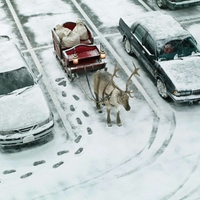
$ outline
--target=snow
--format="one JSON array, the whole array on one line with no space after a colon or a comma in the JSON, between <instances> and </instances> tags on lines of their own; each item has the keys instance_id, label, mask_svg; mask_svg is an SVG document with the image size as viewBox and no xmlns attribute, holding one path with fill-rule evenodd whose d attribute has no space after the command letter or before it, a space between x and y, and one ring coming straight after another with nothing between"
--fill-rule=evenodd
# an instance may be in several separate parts
<instances>
[{"instance_id":1,"label":"snow","mask_svg":"<svg viewBox=\"0 0 200 200\"><path fill-rule=\"evenodd\" d=\"M89 101L80 89L79 81L77 80L73 83L69 83L63 71L52 53L53 49L50 30L57 24L67 21L76 20L83 17L75 6L75 0L69 2L57 0L40 0L28 1L16 0L12 3L21 20L32 46L31 50L35 50L52 88L62 108L65 112L65 117L72 127L72 131L66 130L50 98L49 104L54 113L55 121L54 138L45 144L31 145L21 151L17 150L10 153L0 152L0 192L2 200L28 200L35 199L50 200L74 200L78 199L85 200L107 199L112 200L119 200L123 199L130 200L136 199L141 200L153 200L168 199L172 200L183 199L198 199L200 195L199 184L200 167L199 162L199 106L180 106L165 102L159 97L152 83L142 67L139 71L141 80L146 91L148 91L164 117L159 119L147 102L135 86L131 85L135 98L130 99L131 110L127 113L122 107L121 114L123 126L119 128L115 123L115 111L111 116L113 123L112 129L106 126L105 113L105 107L101 115L96 112L94 102ZM145 12L145 8L128 0L102 1L82 0L81 6L88 10L91 19L98 22L103 34L111 32L110 27L117 27L120 16L131 24L138 14ZM22 50L27 50L20 36L11 16L5 10L4 2L0 5L0 23L4 30L3 34L11 35ZM108 38L114 49L132 70L132 59L138 64L137 60L127 55L122 47L120 34L114 28L117 34L112 38ZM121 88L125 88L127 76L122 71L116 81ZM109 51L106 59L109 71L113 71L115 59ZM200 44L199 24L194 24L189 27ZM88 88L85 77L81 76L79 80L83 88ZM79 142L74 142L80 134L82 137ZM88 134L87 130L88 126L92 130L92 134ZM33 65L31 58L26 54L31 65ZM97 36L95 40L98 45L100 41ZM77 117L81 120L82 124L78 124ZM87 112L89 116L84 116L83 111ZM77 155L77 150L81 150L83 148L82 152ZM75 107L72 112L71 106ZM89 76L91 82L91 73Z\"/></svg>"},{"instance_id":2,"label":"snow","mask_svg":"<svg viewBox=\"0 0 200 200\"><path fill-rule=\"evenodd\" d=\"M164 70L168 76L172 81L175 85L178 90L198 90L200 87L200 62L200 58L197 54L197 56L190 56L185 58L175 59L170 61L166 61L160 62L161 65Z\"/></svg>"},{"instance_id":3,"label":"snow","mask_svg":"<svg viewBox=\"0 0 200 200\"><path fill-rule=\"evenodd\" d=\"M18 50L17 49L14 45L12 40L8 41L1 41L0 43L2 46L2 48L0 50L0 62L1 66L0 73L13 70L20 68L25 65L25 62L22 60ZM9 56L3 52L9 52L10 49L12 49L12 51ZM14 57L15 59L14 65L12 59L9 58Z\"/></svg>"},{"instance_id":4,"label":"snow","mask_svg":"<svg viewBox=\"0 0 200 200\"><path fill-rule=\"evenodd\" d=\"M16 93L0 98L0 111L1 109L0 118L0 129L3 130L7 130L9 131L13 129L18 129L31 126L42 122L49 117L49 109L40 88L36 85L34 85L34 86L26 91L19 95ZM38 105L37 103L39 98L40 102ZM20 121L22 123L19 123L19 119Z\"/></svg>"}]
</instances>

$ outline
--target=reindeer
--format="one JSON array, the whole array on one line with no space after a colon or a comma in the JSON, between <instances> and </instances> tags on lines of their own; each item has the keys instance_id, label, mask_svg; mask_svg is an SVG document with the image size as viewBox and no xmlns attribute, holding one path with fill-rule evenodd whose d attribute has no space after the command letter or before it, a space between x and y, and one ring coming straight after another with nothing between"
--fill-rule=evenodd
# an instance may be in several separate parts
<instances>
[{"instance_id":1,"label":"reindeer","mask_svg":"<svg viewBox=\"0 0 200 200\"><path fill-rule=\"evenodd\" d=\"M135 73L139 76L138 72L139 68L135 68L137 67L133 64L135 69L133 73L131 74L126 83L126 87L125 91L121 90L115 83L113 79L115 78L113 77L119 77L115 74L121 69L115 65L114 73L112 74L106 71L99 70L93 75L94 92L96 99L96 107L98 112L101 113L102 111L101 112L100 102L102 102L106 106L107 116L107 123L108 127L111 127L112 125L110 116L110 112L112 107L115 107L117 112L117 116L116 121L118 126L122 125L120 117L120 105L124 107L126 111L129 111L131 108L129 104L129 97L133 98L132 94L131 96L132 91L128 90L128 87L130 83L131 78ZM100 100L101 97L101 101Z\"/></svg>"}]
</instances>

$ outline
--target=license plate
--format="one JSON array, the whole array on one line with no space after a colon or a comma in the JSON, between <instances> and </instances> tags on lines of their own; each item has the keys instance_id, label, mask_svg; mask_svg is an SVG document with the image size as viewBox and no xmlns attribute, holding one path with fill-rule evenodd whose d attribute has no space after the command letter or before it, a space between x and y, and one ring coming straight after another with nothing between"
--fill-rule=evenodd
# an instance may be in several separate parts
<instances>
[{"instance_id":1,"label":"license plate","mask_svg":"<svg viewBox=\"0 0 200 200\"><path fill-rule=\"evenodd\" d=\"M23 143L28 143L34 141L35 139L33 135L30 135L23 138Z\"/></svg>"}]
</instances>

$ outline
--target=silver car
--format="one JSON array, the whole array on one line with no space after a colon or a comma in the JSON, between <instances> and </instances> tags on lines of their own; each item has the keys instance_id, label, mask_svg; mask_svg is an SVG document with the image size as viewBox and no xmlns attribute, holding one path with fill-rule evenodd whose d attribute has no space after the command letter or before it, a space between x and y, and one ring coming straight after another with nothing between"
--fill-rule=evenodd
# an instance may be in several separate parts
<instances>
[{"instance_id":1,"label":"silver car","mask_svg":"<svg viewBox=\"0 0 200 200\"><path fill-rule=\"evenodd\" d=\"M42 138L51 133L54 123L53 116L50 110L42 91L40 87L37 83L42 76L38 76L35 80L26 62L21 53L17 47L8 36L0 36L0 146L11 146L20 145L25 143L29 143Z\"/></svg>"}]
</instances>

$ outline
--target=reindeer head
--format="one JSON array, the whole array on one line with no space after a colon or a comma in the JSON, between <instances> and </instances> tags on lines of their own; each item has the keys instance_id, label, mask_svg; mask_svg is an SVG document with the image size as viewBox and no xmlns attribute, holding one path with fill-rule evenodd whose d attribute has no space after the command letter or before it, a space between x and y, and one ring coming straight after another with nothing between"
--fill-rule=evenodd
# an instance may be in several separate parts
<instances>
[{"instance_id":1,"label":"reindeer head","mask_svg":"<svg viewBox=\"0 0 200 200\"><path fill-rule=\"evenodd\" d=\"M126 83L126 87L125 91L121 90L115 83L113 79L115 78L113 77L118 77L116 73L118 73L116 72L122 69L116 67L118 66L116 64L115 67L113 75L111 77L111 82L115 89L116 88L119 92L117 96L117 102L125 108L125 110L129 111L130 110L129 101L129 97L133 98L135 96L132 96L133 91L129 90L128 87L130 84L131 79L134 74L138 74L136 75L140 76L138 73L139 68L136 68L136 67L133 62L134 68L135 68L133 72L128 79Z\"/></svg>"}]
</instances>

